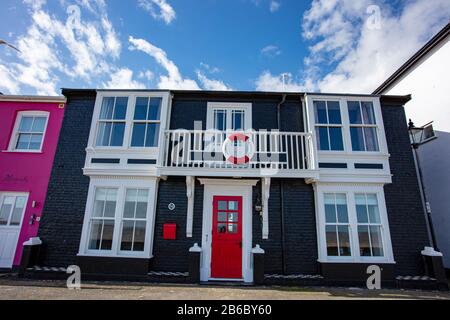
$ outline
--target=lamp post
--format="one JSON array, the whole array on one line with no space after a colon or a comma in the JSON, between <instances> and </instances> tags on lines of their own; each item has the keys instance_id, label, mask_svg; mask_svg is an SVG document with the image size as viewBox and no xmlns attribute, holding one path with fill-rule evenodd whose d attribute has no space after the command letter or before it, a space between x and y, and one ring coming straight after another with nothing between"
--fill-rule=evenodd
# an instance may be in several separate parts
<instances>
[{"instance_id":1,"label":"lamp post","mask_svg":"<svg viewBox=\"0 0 450 320\"><path fill-rule=\"evenodd\" d=\"M425 216L427 221L432 243L431 244L436 251L439 251L436 239L433 225L432 221L431 210L426 193L426 190L423 179L423 176L418 149L422 144L422 134L424 130L424 126L420 128L415 126L410 118L408 125L408 129L410 136L413 152L416 163L419 181L419 185L421 190L422 199L424 204Z\"/></svg>"}]
</instances>

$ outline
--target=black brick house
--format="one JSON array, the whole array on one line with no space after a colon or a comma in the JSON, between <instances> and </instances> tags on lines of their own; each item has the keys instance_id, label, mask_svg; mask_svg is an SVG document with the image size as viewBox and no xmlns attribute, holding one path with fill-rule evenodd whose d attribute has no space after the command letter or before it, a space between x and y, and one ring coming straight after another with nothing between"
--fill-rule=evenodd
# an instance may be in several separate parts
<instances>
[{"instance_id":1,"label":"black brick house","mask_svg":"<svg viewBox=\"0 0 450 320\"><path fill-rule=\"evenodd\" d=\"M198 272L201 281L240 281L250 283L255 281L255 255L264 252L264 270L266 283L281 281L288 283L304 279L334 283L354 282L365 283L367 266L376 265L382 267L382 280L387 283L399 276L424 275L420 252L429 241L403 107L411 98L395 96L241 92L85 90L64 89L63 93L68 99L66 112L39 234L44 246L40 264L49 267L66 267L73 264L79 265L83 274L94 278L117 277L128 279L157 279L161 281L186 281L189 275L190 249L200 252Z\"/></svg>"}]
</instances>

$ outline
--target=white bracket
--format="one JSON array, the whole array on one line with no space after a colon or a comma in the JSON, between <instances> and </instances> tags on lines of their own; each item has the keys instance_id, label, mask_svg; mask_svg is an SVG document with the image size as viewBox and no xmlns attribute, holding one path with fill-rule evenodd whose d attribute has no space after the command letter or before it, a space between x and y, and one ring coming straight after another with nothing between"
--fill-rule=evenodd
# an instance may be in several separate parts
<instances>
[{"instance_id":1,"label":"white bracket","mask_svg":"<svg viewBox=\"0 0 450 320\"><path fill-rule=\"evenodd\" d=\"M262 205L263 209L262 214L263 221L262 230L262 238L264 239L268 239L269 237L269 221L268 206L268 202L270 195L270 190L271 178L263 178L262 181Z\"/></svg>"},{"instance_id":2,"label":"white bracket","mask_svg":"<svg viewBox=\"0 0 450 320\"><path fill-rule=\"evenodd\" d=\"M186 237L191 238L192 238L193 228L193 218L194 204L195 182L195 177L190 176L186 176L186 193L188 201L187 212L186 236Z\"/></svg>"}]
</instances>

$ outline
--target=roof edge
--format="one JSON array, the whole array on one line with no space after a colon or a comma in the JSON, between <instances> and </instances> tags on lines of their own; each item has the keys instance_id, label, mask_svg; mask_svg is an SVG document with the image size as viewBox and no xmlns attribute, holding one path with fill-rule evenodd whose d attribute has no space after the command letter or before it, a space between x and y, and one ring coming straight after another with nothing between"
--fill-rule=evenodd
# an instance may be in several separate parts
<instances>
[{"instance_id":1,"label":"roof edge","mask_svg":"<svg viewBox=\"0 0 450 320\"><path fill-rule=\"evenodd\" d=\"M8 101L17 102L40 102L59 103L66 103L67 99L63 96L44 96L24 95L0 95L0 101L4 101L4 102Z\"/></svg>"},{"instance_id":2,"label":"roof edge","mask_svg":"<svg viewBox=\"0 0 450 320\"><path fill-rule=\"evenodd\" d=\"M432 51L435 47L445 40L450 33L450 22L441 30L429 41L420 49L398 69L373 92L373 94L381 94L391 87L397 80L405 74L418 62L427 54Z\"/></svg>"}]
</instances>

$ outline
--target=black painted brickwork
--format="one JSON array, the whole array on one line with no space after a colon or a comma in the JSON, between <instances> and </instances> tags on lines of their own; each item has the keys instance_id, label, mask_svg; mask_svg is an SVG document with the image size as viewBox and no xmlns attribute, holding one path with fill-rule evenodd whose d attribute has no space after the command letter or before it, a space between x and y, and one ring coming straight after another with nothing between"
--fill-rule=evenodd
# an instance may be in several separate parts
<instances>
[{"instance_id":1,"label":"black painted brickwork","mask_svg":"<svg viewBox=\"0 0 450 320\"><path fill-rule=\"evenodd\" d=\"M45 266L64 267L75 263L75 259L78 252L89 184L89 178L83 175L82 170L85 163L85 149L87 145L95 99L95 92L78 96L69 96L67 103L59 140L42 217L39 229L39 236L44 242L44 251L41 264Z\"/></svg>"},{"instance_id":2,"label":"black painted brickwork","mask_svg":"<svg viewBox=\"0 0 450 320\"><path fill-rule=\"evenodd\" d=\"M384 104L382 107L382 111L387 140L388 148L390 155L390 166L393 177L393 183L385 186L385 196L390 228L392 242L397 275L424 275L424 270L420 252L425 246L429 244L426 224L414 162L408 133L404 107Z\"/></svg>"}]
</instances>

